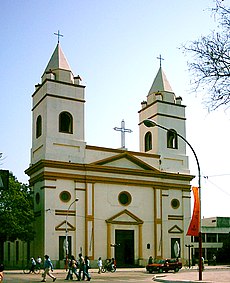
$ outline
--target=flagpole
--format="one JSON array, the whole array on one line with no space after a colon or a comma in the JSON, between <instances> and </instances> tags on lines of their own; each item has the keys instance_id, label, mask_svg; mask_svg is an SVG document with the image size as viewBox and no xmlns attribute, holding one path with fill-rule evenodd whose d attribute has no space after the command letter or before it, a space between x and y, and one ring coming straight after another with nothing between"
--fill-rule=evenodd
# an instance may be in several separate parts
<instances>
[{"instance_id":1,"label":"flagpole","mask_svg":"<svg viewBox=\"0 0 230 283\"><path fill-rule=\"evenodd\" d=\"M196 153L192 146L183 136L178 133L176 133L177 135L178 136L189 146L193 153L197 164L198 174L198 178L199 196L200 216L199 235L199 280L202 281L202 241L201 222L201 174L199 161ZM166 131L170 131L170 129L158 124L154 121L150 119L147 119L143 121L143 122L146 127L158 127Z\"/></svg>"}]
</instances>

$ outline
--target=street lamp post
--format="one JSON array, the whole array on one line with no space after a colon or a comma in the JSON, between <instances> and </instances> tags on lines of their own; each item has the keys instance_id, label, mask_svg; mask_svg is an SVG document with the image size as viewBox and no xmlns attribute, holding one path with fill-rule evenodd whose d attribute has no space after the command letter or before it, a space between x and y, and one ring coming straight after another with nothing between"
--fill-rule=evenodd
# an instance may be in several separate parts
<instances>
[{"instance_id":1,"label":"street lamp post","mask_svg":"<svg viewBox=\"0 0 230 283\"><path fill-rule=\"evenodd\" d=\"M197 164L198 174L198 181L199 193L200 211L200 219L199 236L199 280L202 280L202 243L201 224L201 177L200 166L198 158L195 151L189 142L181 135L177 133L177 137L178 136L189 146L193 153ZM170 129L158 124L154 121L150 119L147 119L143 121L145 126L148 127L158 127L166 131L170 131Z\"/></svg>"},{"instance_id":2,"label":"street lamp post","mask_svg":"<svg viewBox=\"0 0 230 283\"><path fill-rule=\"evenodd\" d=\"M189 259L188 263L189 265L189 270L191 266L190 262L191 264L190 259L191 252L190 252L192 247L194 246L192 245L186 245L184 246L188 248L188 259Z\"/></svg>"},{"instance_id":3,"label":"street lamp post","mask_svg":"<svg viewBox=\"0 0 230 283\"><path fill-rule=\"evenodd\" d=\"M67 210L66 216L65 227L65 243L66 259L66 267L68 264L68 251L69 247L68 242L68 231L67 224L68 214L70 209L73 204L79 200L77 197L69 206Z\"/></svg>"}]
</instances>

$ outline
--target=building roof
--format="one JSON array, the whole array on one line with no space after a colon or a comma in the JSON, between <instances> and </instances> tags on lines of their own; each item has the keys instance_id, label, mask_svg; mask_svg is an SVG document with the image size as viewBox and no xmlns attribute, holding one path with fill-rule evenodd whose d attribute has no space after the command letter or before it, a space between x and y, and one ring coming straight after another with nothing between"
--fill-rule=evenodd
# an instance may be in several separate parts
<instances>
[{"instance_id":1,"label":"building roof","mask_svg":"<svg viewBox=\"0 0 230 283\"><path fill-rule=\"evenodd\" d=\"M217 216L215 217L203 218L202 221L202 227L217 227L221 228L226 227L230 228L230 217L221 217Z\"/></svg>"},{"instance_id":2,"label":"building roof","mask_svg":"<svg viewBox=\"0 0 230 283\"><path fill-rule=\"evenodd\" d=\"M45 72L52 70L59 69L68 70L66 71L71 71L70 67L66 58L61 48L59 43L58 43L55 49L47 66L45 70Z\"/></svg>"},{"instance_id":3,"label":"building roof","mask_svg":"<svg viewBox=\"0 0 230 283\"><path fill-rule=\"evenodd\" d=\"M160 67L157 74L149 91L148 95L153 94L151 93L164 92L172 92L173 94L173 91L167 79L165 74L162 69L162 67Z\"/></svg>"}]
</instances>

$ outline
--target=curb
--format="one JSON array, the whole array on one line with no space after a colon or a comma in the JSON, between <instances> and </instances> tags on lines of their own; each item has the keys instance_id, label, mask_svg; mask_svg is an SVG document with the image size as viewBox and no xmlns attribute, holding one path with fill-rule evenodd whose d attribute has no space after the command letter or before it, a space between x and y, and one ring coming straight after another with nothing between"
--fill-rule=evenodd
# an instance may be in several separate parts
<instances>
[{"instance_id":1,"label":"curb","mask_svg":"<svg viewBox=\"0 0 230 283\"><path fill-rule=\"evenodd\" d=\"M157 275L156 275L151 279L156 282L172 283L177 283L181 282L186 283L195 283L200 282L202 281L196 280L189 280L183 279L185 280L181 280L175 279L177 280L167 279L157 278ZM204 283L213 283L213 281L203 281L201 282ZM164 275L160 277L165 277Z\"/></svg>"},{"instance_id":2,"label":"curb","mask_svg":"<svg viewBox=\"0 0 230 283\"><path fill-rule=\"evenodd\" d=\"M186 283L194 283L201 282L201 281L181 280L177 280L179 279L175 280L159 279L156 278L155 280L153 277L153 281L158 282L173 283L177 283L181 282ZM202 283L213 283L213 281L202 281Z\"/></svg>"}]
</instances>

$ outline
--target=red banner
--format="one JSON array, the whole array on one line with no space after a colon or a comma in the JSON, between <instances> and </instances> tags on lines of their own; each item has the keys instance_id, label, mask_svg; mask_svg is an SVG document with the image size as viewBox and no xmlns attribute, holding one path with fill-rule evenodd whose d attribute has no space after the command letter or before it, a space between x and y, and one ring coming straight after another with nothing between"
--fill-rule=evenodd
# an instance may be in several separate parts
<instances>
[{"instance_id":1,"label":"red banner","mask_svg":"<svg viewBox=\"0 0 230 283\"><path fill-rule=\"evenodd\" d=\"M199 192L199 188L197 187L192 187L194 198L194 205L192 218L187 232L187 236L199 236L200 228L200 207Z\"/></svg>"}]
</instances>

